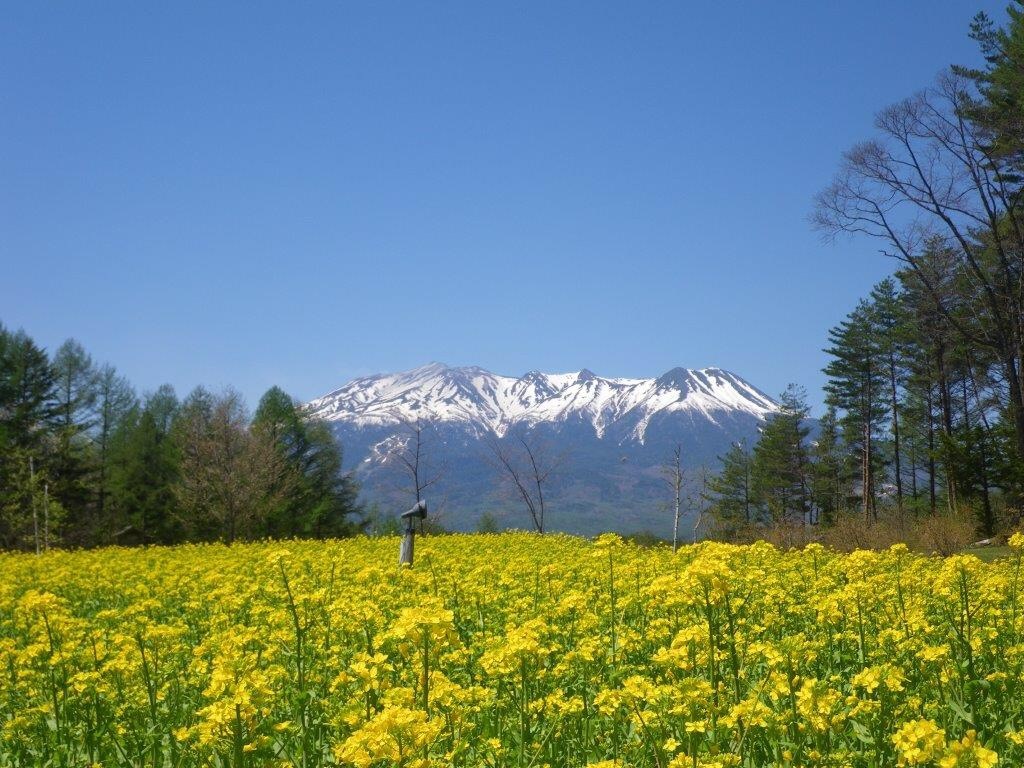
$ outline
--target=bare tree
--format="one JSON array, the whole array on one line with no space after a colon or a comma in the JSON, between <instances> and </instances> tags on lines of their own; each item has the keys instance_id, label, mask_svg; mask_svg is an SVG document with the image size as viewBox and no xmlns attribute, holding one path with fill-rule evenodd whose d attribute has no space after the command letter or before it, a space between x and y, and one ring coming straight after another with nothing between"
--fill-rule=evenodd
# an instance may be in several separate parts
<instances>
[{"instance_id":1,"label":"bare tree","mask_svg":"<svg viewBox=\"0 0 1024 768\"><path fill-rule=\"evenodd\" d=\"M691 542L696 543L699 537L700 529L703 523L709 500L709 491L708 487L709 475L706 467L702 465L697 471L694 483L687 497L688 506L695 515Z\"/></svg>"},{"instance_id":2,"label":"bare tree","mask_svg":"<svg viewBox=\"0 0 1024 768\"><path fill-rule=\"evenodd\" d=\"M444 477L446 466L433 460L431 440L428 431L430 427L418 419L414 421L403 421L402 426L406 436L397 440L388 454L388 458L394 461L405 479L400 488L411 496L417 503L422 500L425 491L435 485ZM430 509L432 519L436 520L442 515L445 499L434 499ZM420 519L420 532L424 533L424 521Z\"/></svg>"},{"instance_id":3,"label":"bare tree","mask_svg":"<svg viewBox=\"0 0 1024 768\"><path fill-rule=\"evenodd\" d=\"M681 460L681 445L677 444L673 451L672 457L663 468L664 478L672 494L673 520L672 548L675 553L678 549L678 532L682 511L682 498L684 481Z\"/></svg>"},{"instance_id":4,"label":"bare tree","mask_svg":"<svg viewBox=\"0 0 1024 768\"><path fill-rule=\"evenodd\" d=\"M495 465L504 475L529 512L535 530L542 535L545 531L546 503L544 488L561 462L562 457L549 458L545 449L539 442L529 440L525 435L517 435L513 437L500 438L495 436L487 440Z\"/></svg>"},{"instance_id":5,"label":"bare tree","mask_svg":"<svg viewBox=\"0 0 1024 768\"><path fill-rule=\"evenodd\" d=\"M255 534L268 514L290 492L296 479L269 431L249 429L247 412L239 394L228 389L222 396L209 397L199 404L186 403L184 416L177 437L181 458L179 478L175 490L186 524L194 528L207 528L208 532L228 542Z\"/></svg>"},{"instance_id":6,"label":"bare tree","mask_svg":"<svg viewBox=\"0 0 1024 768\"><path fill-rule=\"evenodd\" d=\"M953 71L940 76L936 86L881 111L874 122L881 138L857 144L845 154L834 182L817 196L812 221L830 237L840 232L864 234L884 242L883 252L907 265L931 297L936 308L966 343L990 349L1002 368L1018 454L1024 458L1024 216L1021 205L1022 188L1014 173L992 152L990 137L968 117L975 102L970 81ZM945 275L936 272L925 256L939 245L953 254L957 271L985 313L961 313L940 288Z\"/></svg>"}]
</instances>

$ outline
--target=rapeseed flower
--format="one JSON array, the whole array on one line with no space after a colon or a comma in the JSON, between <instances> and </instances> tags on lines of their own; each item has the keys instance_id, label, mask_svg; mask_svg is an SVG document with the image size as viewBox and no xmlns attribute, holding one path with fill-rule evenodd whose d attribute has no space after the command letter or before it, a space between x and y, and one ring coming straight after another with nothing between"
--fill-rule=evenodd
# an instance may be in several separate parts
<instances>
[{"instance_id":1,"label":"rapeseed flower","mask_svg":"<svg viewBox=\"0 0 1024 768\"><path fill-rule=\"evenodd\" d=\"M1024 663L1024 616L1019 581L1024 534L1009 538L1015 557L986 564L972 557L926 558L898 545L886 551L840 554L816 545L784 552L766 544L642 548L611 534L593 542L558 534L425 537L414 569L393 566L398 540L362 538L330 542L288 542L0 555L0 766L153 764L180 767L284 765L426 768L567 765L751 768L768 765L981 767L1024 764L1024 703L1019 684Z\"/></svg>"}]
</instances>

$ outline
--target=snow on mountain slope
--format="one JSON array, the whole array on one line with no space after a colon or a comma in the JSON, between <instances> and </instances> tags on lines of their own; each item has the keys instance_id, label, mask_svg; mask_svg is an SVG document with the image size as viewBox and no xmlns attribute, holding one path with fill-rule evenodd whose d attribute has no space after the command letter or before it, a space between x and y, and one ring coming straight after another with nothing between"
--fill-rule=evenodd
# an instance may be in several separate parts
<instances>
[{"instance_id":1,"label":"snow on mountain slope","mask_svg":"<svg viewBox=\"0 0 1024 768\"><path fill-rule=\"evenodd\" d=\"M513 426L581 420L591 425L600 439L613 424L627 425L627 438L643 443L647 427L655 415L691 411L714 423L721 414L748 414L762 419L778 407L773 400L736 375L718 368L690 369L676 368L655 379L604 378L586 369L574 373L548 374L533 371L519 378L494 374L479 367L449 367L435 362L410 371L359 378L307 405L312 414L324 420L355 427L388 426L405 422L462 423L477 432L492 432L501 437Z\"/></svg>"}]
</instances>

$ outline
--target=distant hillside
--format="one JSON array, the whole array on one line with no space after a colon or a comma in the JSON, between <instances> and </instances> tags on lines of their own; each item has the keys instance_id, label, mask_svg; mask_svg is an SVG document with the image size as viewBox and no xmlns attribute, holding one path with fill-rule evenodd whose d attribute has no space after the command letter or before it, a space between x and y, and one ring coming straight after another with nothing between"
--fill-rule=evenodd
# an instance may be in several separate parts
<instances>
[{"instance_id":1,"label":"distant hillside","mask_svg":"<svg viewBox=\"0 0 1024 768\"><path fill-rule=\"evenodd\" d=\"M425 493L448 528L472 530L483 511L492 511L502 525L529 527L529 518L494 465L492 446L512 446L520 436L539 447L547 459L560 459L548 492L550 529L588 534L603 530L627 532L647 530L666 536L672 525L664 505L669 497L661 471L677 443L682 445L684 468L693 471L702 465L712 467L733 441L756 442L758 426L777 408L774 400L736 375L714 367L696 370L677 368L653 379L604 378L587 370L561 374L530 373L518 378L498 375L477 367L451 367L436 362L411 371L360 378L306 405L312 413L328 422L345 448L346 468L354 468L362 484L364 498L387 511L400 510L411 498L399 455L415 448L414 426L420 426L421 463L426 477L438 479Z\"/></svg>"}]
</instances>

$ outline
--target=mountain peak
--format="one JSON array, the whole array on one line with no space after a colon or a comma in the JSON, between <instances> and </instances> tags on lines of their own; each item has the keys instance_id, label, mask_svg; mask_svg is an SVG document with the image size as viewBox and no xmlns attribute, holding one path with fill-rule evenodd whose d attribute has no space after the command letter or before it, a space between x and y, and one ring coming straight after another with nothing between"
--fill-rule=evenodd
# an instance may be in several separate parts
<instances>
[{"instance_id":1,"label":"mountain peak","mask_svg":"<svg viewBox=\"0 0 1024 768\"><path fill-rule=\"evenodd\" d=\"M660 388L675 388L688 387L692 379L692 370L680 367L675 367L666 372L655 380L656 385Z\"/></svg>"},{"instance_id":2,"label":"mountain peak","mask_svg":"<svg viewBox=\"0 0 1024 768\"><path fill-rule=\"evenodd\" d=\"M613 430L641 443L653 416L687 411L712 421L729 413L742 413L762 419L777 408L775 402L740 378L714 367L697 370L675 367L656 379L624 379L600 377L586 367L575 373L553 374L531 371L518 378L498 375L476 366L452 367L435 361L406 372L380 375L351 381L343 387L307 405L312 414L326 420L360 426L387 426L415 419L439 423L462 423L501 435L517 423L532 427L542 423L559 423L577 419L590 424L599 438Z\"/></svg>"},{"instance_id":3,"label":"mountain peak","mask_svg":"<svg viewBox=\"0 0 1024 768\"><path fill-rule=\"evenodd\" d=\"M374 376L368 377L368 380L385 380L392 379L409 383L423 382L447 375L452 369L444 363L436 362L432 362L404 371L391 374L378 374Z\"/></svg>"}]
</instances>

